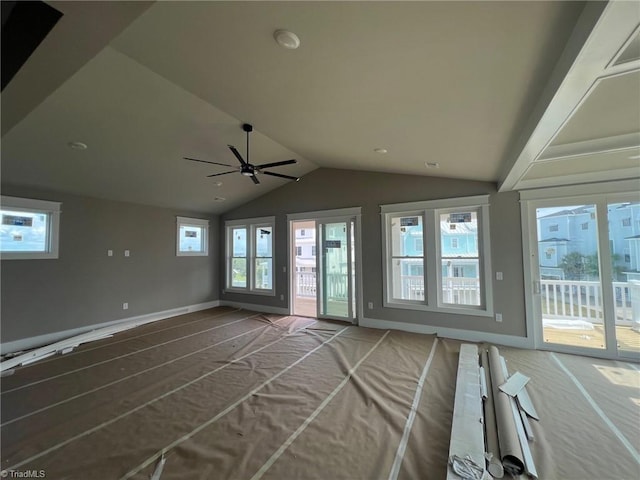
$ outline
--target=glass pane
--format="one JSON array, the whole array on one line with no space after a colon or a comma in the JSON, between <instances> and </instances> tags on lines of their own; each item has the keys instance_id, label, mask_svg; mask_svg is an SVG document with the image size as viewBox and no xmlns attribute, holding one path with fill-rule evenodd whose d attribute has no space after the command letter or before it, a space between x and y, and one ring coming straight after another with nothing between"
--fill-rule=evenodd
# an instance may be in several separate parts
<instances>
[{"instance_id":1,"label":"glass pane","mask_svg":"<svg viewBox=\"0 0 640 480\"><path fill-rule=\"evenodd\" d=\"M247 253L247 239L246 230L245 226L240 228L232 228L232 257L246 257Z\"/></svg>"},{"instance_id":2,"label":"glass pane","mask_svg":"<svg viewBox=\"0 0 640 480\"><path fill-rule=\"evenodd\" d=\"M272 257L272 227L260 227L256 228L255 232L256 250L256 257Z\"/></svg>"},{"instance_id":3,"label":"glass pane","mask_svg":"<svg viewBox=\"0 0 640 480\"><path fill-rule=\"evenodd\" d=\"M640 352L640 203L627 203L608 204L609 241L611 252L613 279L613 290L615 306L615 329L618 350L622 352L635 353Z\"/></svg>"},{"instance_id":4,"label":"glass pane","mask_svg":"<svg viewBox=\"0 0 640 480\"><path fill-rule=\"evenodd\" d=\"M255 276L254 280L256 289L272 290L272 258L259 258L255 260Z\"/></svg>"},{"instance_id":5,"label":"glass pane","mask_svg":"<svg viewBox=\"0 0 640 480\"><path fill-rule=\"evenodd\" d=\"M537 209L538 254L540 277L541 305L544 342L551 343L601 349L605 349L605 334L603 320L602 296L599 266L599 256L597 236L596 209L595 205L579 205Z\"/></svg>"},{"instance_id":6,"label":"glass pane","mask_svg":"<svg viewBox=\"0 0 640 480\"><path fill-rule=\"evenodd\" d=\"M48 252L48 214L43 213L18 211L1 210L0 214L2 217L0 224L0 250L4 252Z\"/></svg>"},{"instance_id":7,"label":"glass pane","mask_svg":"<svg viewBox=\"0 0 640 480\"><path fill-rule=\"evenodd\" d=\"M442 302L448 304L481 306L480 283L480 268L478 259L442 259Z\"/></svg>"},{"instance_id":8,"label":"glass pane","mask_svg":"<svg viewBox=\"0 0 640 480\"><path fill-rule=\"evenodd\" d=\"M347 250L348 249L347 226L346 222L323 224L323 233L322 244L324 252L323 259L323 276L322 280L323 290L322 313L330 316L348 318L349 312L349 270Z\"/></svg>"},{"instance_id":9,"label":"glass pane","mask_svg":"<svg viewBox=\"0 0 640 480\"><path fill-rule=\"evenodd\" d=\"M246 288L247 284L247 275L246 271L247 269L246 258L232 258L232 279L231 283L232 287L239 287Z\"/></svg>"},{"instance_id":10,"label":"glass pane","mask_svg":"<svg viewBox=\"0 0 640 480\"><path fill-rule=\"evenodd\" d=\"M441 302L447 304L481 306L480 266L478 248L478 213L474 210L468 211L459 211L439 214L440 230L441 269L442 273L441 286Z\"/></svg>"},{"instance_id":11,"label":"glass pane","mask_svg":"<svg viewBox=\"0 0 640 480\"><path fill-rule=\"evenodd\" d=\"M468 211L466 212L455 212L440 214L440 224L441 256L444 258L478 258L478 220L476 211Z\"/></svg>"},{"instance_id":12,"label":"glass pane","mask_svg":"<svg viewBox=\"0 0 640 480\"><path fill-rule=\"evenodd\" d=\"M424 282L424 265L422 259L411 258L413 259L392 259L392 276L393 298L400 300L417 300L422 301L425 299Z\"/></svg>"},{"instance_id":13,"label":"glass pane","mask_svg":"<svg viewBox=\"0 0 640 480\"><path fill-rule=\"evenodd\" d=\"M405 216L393 217L391 220L391 236L392 254L394 257L399 256L414 256L421 257L423 253L422 243L423 233L422 223L423 219L421 215Z\"/></svg>"},{"instance_id":14,"label":"glass pane","mask_svg":"<svg viewBox=\"0 0 640 480\"><path fill-rule=\"evenodd\" d=\"M180 226L179 233L179 250L182 252L204 252L203 231L203 227L197 226Z\"/></svg>"}]
</instances>

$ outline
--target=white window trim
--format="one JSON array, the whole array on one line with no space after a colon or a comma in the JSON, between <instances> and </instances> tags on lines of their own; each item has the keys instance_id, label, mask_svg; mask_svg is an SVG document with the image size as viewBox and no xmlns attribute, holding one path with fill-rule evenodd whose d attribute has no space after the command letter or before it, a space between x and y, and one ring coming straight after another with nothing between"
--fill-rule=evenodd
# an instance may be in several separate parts
<instances>
[{"instance_id":1,"label":"white window trim","mask_svg":"<svg viewBox=\"0 0 640 480\"><path fill-rule=\"evenodd\" d=\"M9 209L14 211L35 212L47 214L49 218L48 223L49 231L47 236L49 244L46 252L0 252L0 259L5 260L51 259L55 259L59 258L59 243L61 203L49 201L25 198L6 196L1 196L0 201L2 209Z\"/></svg>"},{"instance_id":2,"label":"white window trim","mask_svg":"<svg viewBox=\"0 0 640 480\"><path fill-rule=\"evenodd\" d=\"M176 216L176 256L208 256L209 230L209 220L195 218ZM203 236L202 242L204 247L204 251L180 251L180 230L181 226L202 228Z\"/></svg>"},{"instance_id":3,"label":"white window trim","mask_svg":"<svg viewBox=\"0 0 640 480\"><path fill-rule=\"evenodd\" d=\"M225 292L241 293L254 295L275 296L276 289L275 254L275 216L265 217L247 219L231 220L225 222ZM256 257L255 233L258 228L271 227L272 231L272 269L272 288L268 290L255 288L255 280L254 276L255 262L256 258L270 258L268 257ZM243 227L247 229L247 287L237 287L231 286L231 271L230 264L232 244L231 234L232 228Z\"/></svg>"},{"instance_id":4,"label":"white window trim","mask_svg":"<svg viewBox=\"0 0 640 480\"><path fill-rule=\"evenodd\" d=\"M489 204L489 195L476 196L386 205L381 205L382 235L385 255L383 261L383 306L387 308L396 308L454 314L493 317L493 290L490 243ZM478 220L482 234L478 236L480 259L480 276L482 297L480 306L444 304L441 300L441 282L442 268L440 260L440 239L439 214L448 211L457 211L466 208L475 208L478 212ZM392 289L389 276L389 263L392 256L391 233L388 228L390 217L399 215L423 215L425 248L423 252L425 279L424 277L425 293L424 300L400 300L391 298Z\"/></svg>"}]
</instances>

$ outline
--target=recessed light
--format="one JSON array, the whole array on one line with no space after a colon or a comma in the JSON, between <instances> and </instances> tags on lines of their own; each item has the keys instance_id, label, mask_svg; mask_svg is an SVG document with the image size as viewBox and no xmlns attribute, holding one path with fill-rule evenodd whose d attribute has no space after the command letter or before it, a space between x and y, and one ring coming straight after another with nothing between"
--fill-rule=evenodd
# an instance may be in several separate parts
<instances>
[{"instance_id":1,"label":"recessed light","mask_svg":"<svg viewBox=\"0 0 640 480\"><path fill-rule=\"evenodd\" d=\"M223 182L219 181L218 181L214 183L214 186L217 187L221 187L223 184Z\"/></svg>"},{"instance_id":2,"label":"recessed light","mask_svg":"<svg viewBox=\"0 0 640 480\"><path fill-rule=\"evenodd\" d=\"M434 168L436 169L440 167L440 164L437 162L425 162L425 166L428 168Z\"/></svg>"},{"instance_id":3,"label":"recessed light","mask_svg":"<svg viewBox=\"0 0 640 480\"><path fill-rule=\"evenodd\" d=\"M226 198L222 197L216 197L215 196L214 201L221 202L226 200Z\"/></svg>"},{"instance_id":4,"label":"recessed light","mask_svg":"<svg viewBox=\"0 0 640 480\"><path fill-rule=\"evenodd\" d=\"M87 144L80 142L69 142L68 145L70 148L78 150L85 150L88 148Z\"/></svg>"},{"instance_id":5,"label":"recessed light","mask_svg":"<svg viewBox=\"0 0 640 480\"><path fill-rule=\"evenodd\" d=\"M374 152L380 154L384 154L388 153L388 150L384 148L376 148L375 147Z\"/></svg>"},{"instance_id":6,"label":"recessed light","mask_svg":"<svg viewBox=\"0 0 640 480\"><path fill-rule=\"evenodd\" d=\"M300 41L299 37L295 34L289 31L285 30L278 30L274 32L274 38L278 44L282 47L286 49L297 49L300 45Z\"/></svg>"}]
</instances>

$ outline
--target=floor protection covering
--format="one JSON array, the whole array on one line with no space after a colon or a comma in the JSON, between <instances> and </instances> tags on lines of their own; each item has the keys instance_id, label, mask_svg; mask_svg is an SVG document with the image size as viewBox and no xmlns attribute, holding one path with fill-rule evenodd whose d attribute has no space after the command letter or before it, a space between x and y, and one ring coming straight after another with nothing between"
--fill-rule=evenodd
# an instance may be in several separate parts
<instances>
[{"instance_id":1,"label":"floor protection covering","mask_svg":"<svg viewBox=\"0 0 640 480\"><path fill-rule=\"evenodd\" d=\"M301 317L264 314L225 306L164 320L81 346L78 350L17 369L13 375L1 379L1 469L19 472L42 472L53 479L150 479L162 464L160 479L349 479L444 479L446 474L460 342L427 335L371 329ZM528 389L541 421L531 423L536 438L531 447L540 479L640 479L639 443L640 370L632 364L500 347L510 374L519 371L531 378Z\"/></svg>"},{"instance_id":2,"label":"floor protection covering","mask_svg":"<svg viewBox=\"0 0 640 480\"><path fill-rule=\"evenodd\" d=\"M434 336L362 328L307 318L261 314L254 312L221 308L182 316L126 332L109 340L90 343L71 353L17 369L14 375L2 379L2 466L4 470L45 472L47 478L150 478L162 460L161 479L356 478L415 478L418 472L446 470L448 426L433 425L441 438L440 449L430 449L429 434L414 435L432 422L423 412L434 399L427 393L431 388L430 368L445 368L443 358L435 356L438 342ZM446 400L449 404L454 392L445 385ZM455 369L455 353L446 367Z\"/></svg>"},{"instance_id":3,"label":"floor protection covering","mask_svg":"<svg viewBox=\"0 0 640 480\"><path fill-rule=\"evenodd\" d=\"M541 421L530 421L535 439L530 445L539 478L563 480L576 479L628 480L640 478L640 374L640 366L634 363L606 360L574 355L500 347L500 352L505 358L510 376L517 371L531 378L526 386Z\"/></svg>"}]
</instances>

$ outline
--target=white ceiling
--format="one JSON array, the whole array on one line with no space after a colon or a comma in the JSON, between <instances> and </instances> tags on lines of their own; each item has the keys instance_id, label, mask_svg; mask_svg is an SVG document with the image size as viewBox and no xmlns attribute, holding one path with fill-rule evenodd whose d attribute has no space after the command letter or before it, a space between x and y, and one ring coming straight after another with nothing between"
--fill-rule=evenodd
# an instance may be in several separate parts
<instances>
[{"instance_id":1,"label":"white ceiling","mask_svg":"<svg viewBox=\"0 0 640 480\"><path fill-rule=\"evenodd\" d=\"M235 144L244 155L245 139L241 123L253 123L251 162L256 164L296 158L300 163L272 170L289 175L303 175L320 166L494 181L505 189L596 180L602 170L617 178L640 177L640 162L610 151L630 150L640 144L640 90L634 30L640 22L640 8L630 1L622 14L619 6L590 3L525 2L48 2L65 15L2 93L2 183L38 186L85 195L213 213L223 212L285 184L286 180L260 175L260 186L237 174L206 178L227 168L181 160L185 156L236 165L226 145ZM290 29L302 39L299 50L280 49L271 35L278 28ZM607 52L590 40L597 33L610 39ZM90 145L84 152L67 148L75 140ZM425 162L439 162L439 169L426 169ZM375 147L388 149L386 156L373 153ZM574 160L578 152L589 157L583 162Z\"/></svg>"}]
</instances>

